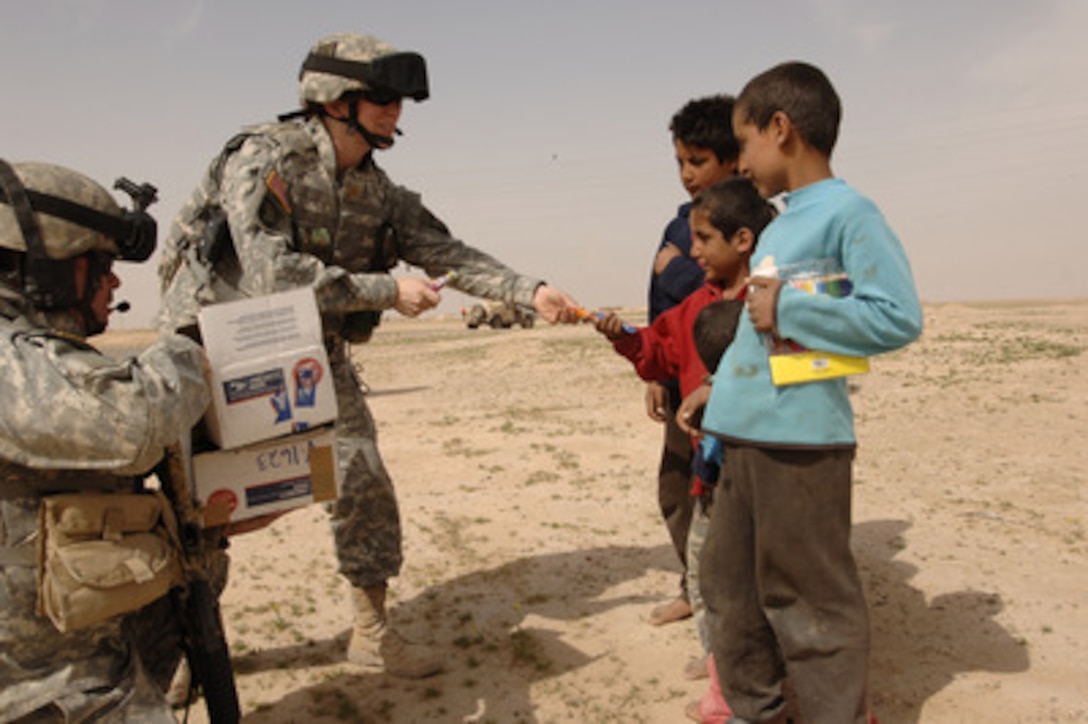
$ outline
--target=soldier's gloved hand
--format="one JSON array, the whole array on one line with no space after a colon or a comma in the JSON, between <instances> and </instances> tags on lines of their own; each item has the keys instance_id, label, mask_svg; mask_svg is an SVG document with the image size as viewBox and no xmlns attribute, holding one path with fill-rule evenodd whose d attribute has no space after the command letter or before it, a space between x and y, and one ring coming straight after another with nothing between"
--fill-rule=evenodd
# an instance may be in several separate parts
<instances>
[{"instance_id":1,"label":"soldier's gloved hand","mask_svg":"<svg viewBox=\"0 0 1088 724\"><path fill-rule=\"evenodd\" d=\"M411 278L397 279L397 296L394 307L399 313L408 317L415 317L424 311L435 307L440 302L440 296L431 286L431 280Z\"/></svg>"},{"instance_id":2,"label":"soldier's gloved hand","mask_svg":"<svg viewBox=\"0 0 1088 724\"><path fill-rule=\"evenodd\" d=\"M556 288L543 284L538 286L534 294L533 305L540 316L550 323L575 323L579 321L578 311L580 307L570 296Z\"/></svg>"}]
</instances>

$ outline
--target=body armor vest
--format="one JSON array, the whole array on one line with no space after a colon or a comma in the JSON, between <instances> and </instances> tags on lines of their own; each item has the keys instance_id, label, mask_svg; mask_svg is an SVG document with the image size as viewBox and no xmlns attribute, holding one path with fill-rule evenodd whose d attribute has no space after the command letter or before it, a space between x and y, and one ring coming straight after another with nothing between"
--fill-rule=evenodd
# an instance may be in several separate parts
<instances>
[{"instance_id":1,"label":"body armor vest","mask_svg":"<svg viewBox=\"0 0 1088 724\"><path fill-rule=\"evenodd\" d=\"M206 271L206 288L198 295L201 305L234 298L242 271L234 251L229 226L220 204L223 168L231 155L239 151L248 139L258 136L275 146L271 170L262 181L266 187L259 213L261 222L271 229L282 229L289 224L292 248L353 273L386 273L398 263L401 228L417 220L423 207L418 196L397 188L369 157L359 167L347 170L339 183L328 172L303 121L287 121L250 128L232 137L209 168L200 202L187 208L178 225L185 230L175 249L164 250L164 280L167 285L185 254L189 264L197 263ZM340 334L353 343L367 340L380 318L380 310L337 315L323 314L326 332Z\"/></svg>"}]
</instances>

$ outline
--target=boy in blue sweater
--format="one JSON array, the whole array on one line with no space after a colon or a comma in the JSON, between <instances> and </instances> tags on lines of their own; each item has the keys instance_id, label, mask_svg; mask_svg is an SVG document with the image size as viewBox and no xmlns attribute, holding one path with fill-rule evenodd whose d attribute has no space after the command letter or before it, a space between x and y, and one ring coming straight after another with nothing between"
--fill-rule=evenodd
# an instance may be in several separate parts
<instances>
[{"instance_id":1,"label":"boy in blue sweater","mask_svg":"<svg viewBox=\"0 0 1088 724\"><path fill-rule=\"evenodd\" d=\"M922 313L905 252L875 204L832 175L830 160L841 118L840 100L825 74L811 65L789 61L751 79L736 100L732 126L741 148L740 165L766 199L785 191L785 210L765 229L753 258L747 303L734 340L718 366L708 395L684 401L680 418L706 402L701 431L722 440L725 451L707 538L700 561L701 587L721 691L741 721L777 721L785 717L784 678L792 681L799 716L808 724L867 722L869 613L850 545L852 466L856 446L852 412L844 377L777 386L772 380L763 336L772 334L812 350L866 357L901 348L916 339L922 331ZM846 272L853 292L844 298L810 292L759 271L825 261Z\"/></svg>"}]
</instances>

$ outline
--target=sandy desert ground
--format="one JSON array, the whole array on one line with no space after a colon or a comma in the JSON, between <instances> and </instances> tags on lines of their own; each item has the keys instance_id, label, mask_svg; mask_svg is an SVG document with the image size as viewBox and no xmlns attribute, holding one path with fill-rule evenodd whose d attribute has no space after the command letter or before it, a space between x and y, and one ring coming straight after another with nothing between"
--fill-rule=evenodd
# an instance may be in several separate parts
<instances>
[{"instance_id":1,"label":"sandy desert ground","mask_svg":"<svg viewBox=\"0 0 1088 724\"><path fill-rule=\"evenodd\" d=\"M337 574L326 517L320 507L301 508L263 530L234 539L232 579L223 601L246 722L682 722L685 703L701 694L706 682L685 681L680 669L699 648L689 621L659 628L647 624L648 611L674 594L678 569L656 509L655 474L661 432L643 413L642 382L591 326L469 331L456 319L386 320L372 343L358 350L387 465L398 485L405 530L406 566L393 585L393 618L409 636L434 643L446 655L447 672L425 681L406 681L356 669L343 660L351 616L346 585ZM966 722L1088 722L1088 484L1088 353L1088 300L1065 301L928 305L924 338L909 349L874 360L872 373L854 379L860 447L856 466L855 545L873 616L872 706L884 724ZM131 334L107 335L106 349L132 345ZM199 706L189 720L207 720Z\"/></svg>"}]
</instances>

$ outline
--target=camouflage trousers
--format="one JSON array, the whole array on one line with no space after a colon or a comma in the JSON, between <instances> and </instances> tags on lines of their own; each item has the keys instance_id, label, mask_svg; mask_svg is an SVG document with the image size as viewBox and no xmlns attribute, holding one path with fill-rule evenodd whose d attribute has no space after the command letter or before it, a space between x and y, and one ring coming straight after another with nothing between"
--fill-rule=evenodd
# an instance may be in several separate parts
<instances>
[{"instance_id":1,"label":"camouflage trousers","mask_svg":"<svg viewBox=\"0 0 1088 724\"><path fill-rule=\"evenodd\" d=\"M23 564L15 560L20 551L34 545L35 537L27 534L36 525L38 497L0 501L5 533L18 533L0 541L8 560L0 564L0 722L118 722L131 721L175 723L175 718L164 697L164 691L151 680L129 630L117 619L67 634L59 632L48 618L37 615L37 577L32 550Z\"/></svg>"},{"instance_id":2,"label":"camouflage trousers","mask_svg":"<svg viewBox=\"0 0 1088 724\"><path fill-rule=\"evenodd\" d=\"M401 523L394 487L377 448L376 427L359 380L345 348L330 353L339 410L337 434L337 453L341 476L341 492L339 498L327 505L340 571L353 587L368 587L382 584L399 574L403 559Z\"/></svg>"}]
</instances>

